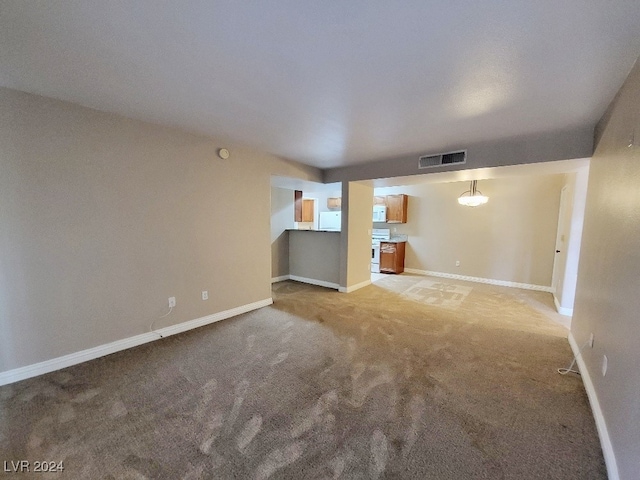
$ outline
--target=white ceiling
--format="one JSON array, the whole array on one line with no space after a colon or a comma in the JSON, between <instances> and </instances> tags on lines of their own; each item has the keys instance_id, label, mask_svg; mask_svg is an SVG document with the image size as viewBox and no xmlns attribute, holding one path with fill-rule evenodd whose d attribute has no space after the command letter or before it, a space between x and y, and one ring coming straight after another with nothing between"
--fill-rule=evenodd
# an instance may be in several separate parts
<instances>
[{"instance_id":1,"label":"white ceiling","mask_svg":"<svg viewBox=\"0 0 640 480\"><path fill-rule=\"evenodd\" d=\"M306 2L297 0L229 1L140 0L132 1L78 0L56 1L0 0L0 85L65 100L106 111L215 136L229 142L240 143L324 169L412 153L433 153L450 146L596 124L640 53L640 2L636 0L576 0L390 1L363 0Z\"/></svg>"}]
</instances>

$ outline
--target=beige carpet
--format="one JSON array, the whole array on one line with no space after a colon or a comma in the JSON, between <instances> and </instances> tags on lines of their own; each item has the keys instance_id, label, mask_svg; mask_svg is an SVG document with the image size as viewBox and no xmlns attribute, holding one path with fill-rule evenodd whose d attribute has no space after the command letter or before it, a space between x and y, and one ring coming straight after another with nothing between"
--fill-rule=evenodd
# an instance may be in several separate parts
<instances>
[{"instance_id":1,"label":"beige carpet","mask_svg":"<svg viewBox=\"0 0 640 480\"><path fill-rule=\"evenodd\" d=\"M371 286L349 294L292 282L274 284L274 306L74 367L0 388L0 460L64 461L65 474L39 474L34 478L139 479L165 478L340 479L411 478L422 479L604 479L606 474L597 434L580 377L558 375L555 368L566 366L573 357L566 339L567 330L556 322L549 294L408 275L386 277Z\"/></svg>"}]
</instances>

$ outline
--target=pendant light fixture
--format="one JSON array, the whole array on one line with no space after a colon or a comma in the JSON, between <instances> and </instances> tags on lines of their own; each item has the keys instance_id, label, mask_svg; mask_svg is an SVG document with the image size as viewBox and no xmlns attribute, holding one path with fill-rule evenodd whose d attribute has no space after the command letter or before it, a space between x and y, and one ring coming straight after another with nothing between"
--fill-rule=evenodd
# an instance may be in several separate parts
<instances>
[{"instance_id":1,"label":"pendant light fixture","mask_svg":"<svg viewBox=\"0 0 640 480\"><path fill-rule=\"evenodd\" d=\"M470 189L461 194L458 198L458 203L465 206L474 207L488 203L488 197L483 195L477 188L477 180L471 181Z\"/></svg>"}]
</instances>

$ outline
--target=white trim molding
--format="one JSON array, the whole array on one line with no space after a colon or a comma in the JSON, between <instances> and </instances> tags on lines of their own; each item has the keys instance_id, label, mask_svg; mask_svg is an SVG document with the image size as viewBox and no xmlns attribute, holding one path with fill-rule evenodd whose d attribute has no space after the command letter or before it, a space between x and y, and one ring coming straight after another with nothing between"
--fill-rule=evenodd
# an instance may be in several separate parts
<instances>
[{"instance_id":1,"label":"white trim molding","mask_svg":"<svg viewBox=\"0 0 640 480\"><path fill-rule=\"evenodd\" d=\"M562 315L569 316L573 316L573 309L571 308L562 307L555 294L553 296L555 306L558 313Z\"/></svg>"},{"instance_id":2,"label":"white trim molding","mask_svg":"<svg viewBox=\"0 0 640 480\"><path fill-rule=\"evenodd\" d=\"M290 279L290 275L281 275L283 276L273 277L271 279L271 284L283 281L288 280Z\"/></svg>"},{"instance_id":3,"label":"white trim molding","mask_svg":"<svg viewBox=\"0 0 640 480\"><path fill-rule=\"evenodd\" d=\"M58 370L143 344L229 318L260 308L273 304L272 298L262 300L189 321L148 332L94 347L34 364L6 371L0 373L0 386L12 383Z\"/></svg>"},{"instance_id":4,"label":"white trim molding","mask_svg":"<svg viewBox=\"0 0 640 480\"><path fill-rule=\"evenodd\" d=\"M600 440L609 480L619 480L619 475L615 455L607 427L590 374L580 352L580 348L577 343L571 331L568 337L569 343L576 359L584 386L588 396Z\"/></svg>"},{"instance_id":5,"label":"white trim molding","mask_svg":"<svg viewBox=\"0 0 640 480\"><path fill-rule=\"evenodd\" d=\"M369 285L372 283L370 279L366 281L347 287L340 286L339 284L331 282L292 275L282 275L284 276L274 277L271 279L271 283L275 283L287 280L292 280L304 283L311 284L328 288L335 289L342 293L349 293Z\"/></svg>"},{"instance_id":6,"label":"white trim molding","mask_svg":"<svg viewBox=\"0 0 640 480\"><path fill-rule=\"evenodd\" d=\"M454 274L447 273L405 268L405 272L414 274L438 277L465 281L479 283L510 287L531 290L554 293L555 289L551 286L546 286L522 283L500 280Z\"/></svg>"},{"instance_id":7,"label":"white trim molding","mask_svg":"<svg viewBox=\"0 0 640 480\"><path fill-rule=\"evenodd\" d=\"M367 286L371 284L371 279L364 281L354 285L346 287L340 286L339 288L339 292L344 293L349 293Z\"/></svg>"},{"instance_id":8,"label":"white trim molding","mask_svg":"<svg viewBox=\"0 0 640 480\"><path fill-rule=\"evenodd\" d=\"M337 290L341 287L336 283L314 279L292 275L289 275L289 279L292 280L304 283L320 286Z\"/></svg>"}]
</instances>

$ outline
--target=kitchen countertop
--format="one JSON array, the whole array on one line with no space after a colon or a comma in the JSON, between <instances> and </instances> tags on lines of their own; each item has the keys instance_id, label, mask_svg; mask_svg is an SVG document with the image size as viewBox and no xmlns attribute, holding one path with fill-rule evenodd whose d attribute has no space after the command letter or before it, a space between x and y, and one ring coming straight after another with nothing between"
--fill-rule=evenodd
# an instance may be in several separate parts
<instances>
[{"instance_id":1,"label":"kitchen countertop","mask_svg":"<svg viewBox=\"0 0 640 480\"><path fill-rule=\"evenodd\" d=\"M304 232L311 232L330 233L340 233L340 231L338 230L324 230L304 229L286 229L287 231Z\"/></svg>"},{"instance_id":2,"label":"kitchen countertop","mask_svg":"<svg viewBox=\"0 0 640 480\"><path fill-rule=\"evenodd\" d=\"M403 234L396 234L398 235L394 235L388 240L381 240L381 243L398 243L407 242L408 240L408 236Z\"/></svg>"},{"instance_id":3,"label":"kitchen countertop","mask_svg":"<svg viewBox=\"0 0 640 480\"><path fill-rule=\"evenodd\" d=\"M392 236L387 240L381 240L381 242L390 243L400 243L408 241L408 236L404 234L398 234ZM340 231L332 230L324 230L302 229L286 229L287 231L300 232L308 232L331 233L341 233Z\"/></svg>"}]
</instances>

